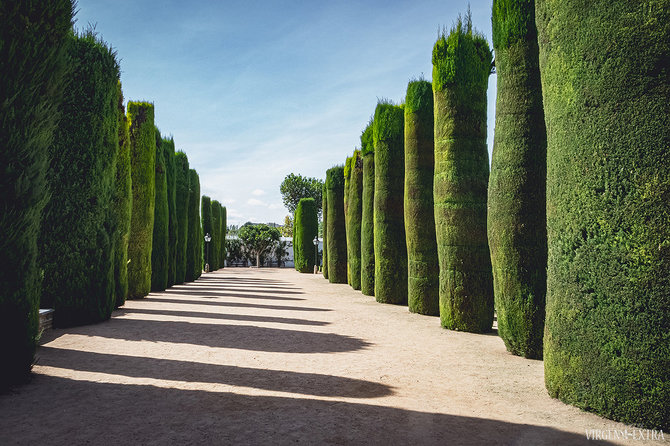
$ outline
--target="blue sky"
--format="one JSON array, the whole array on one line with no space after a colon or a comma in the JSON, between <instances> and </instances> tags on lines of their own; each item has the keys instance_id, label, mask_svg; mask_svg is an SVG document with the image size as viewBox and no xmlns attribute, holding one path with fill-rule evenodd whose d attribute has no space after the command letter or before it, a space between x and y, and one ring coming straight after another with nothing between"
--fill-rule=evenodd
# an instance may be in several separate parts
<instances>
[{"instance_id":1,"label":"blue sky","mask_svg":"<svg viewBox=\"0 0 670 446\"><path fill-rule=\"evenodd\" d=\"M289 172L324 179L326 169L343 162L360 143L360 134L374 112L378 98L403 101L408 81L423 75L429 81L432 73L431 52L441 26L450 27L460 13L467 11L468 2L421 0L395 1L220 1L78 0L76 26L81 29L92 23L101 37L118 52L125 100L147 100L155 103L156 123L163 134L173 134L177 149L186 151L191 165L200 175L201 193L222 202L227 208L229 225L248 221L281 223L288 212L282 204L279 185ZM491 1L470 1L474 26L491 40ZM492 146L495 108L495 74L489 78L488 136L489 154Z\"/></svg>"}]
</instances>

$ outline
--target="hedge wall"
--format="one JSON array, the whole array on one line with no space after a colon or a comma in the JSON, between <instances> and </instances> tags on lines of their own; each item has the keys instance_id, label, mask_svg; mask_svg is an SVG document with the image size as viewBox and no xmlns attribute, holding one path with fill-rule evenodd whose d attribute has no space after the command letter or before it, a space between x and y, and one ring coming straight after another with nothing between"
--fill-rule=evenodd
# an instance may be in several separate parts
<instances>
[{"instance_id":1,"label":"hedge wall","mask_svg":"<svg viewBox=\"0 0 670 446\"><path fill-rule=\"evenodd\" d=\"M325 279L328 279L328 259L327 238L328 232L327 219L328 211L327 190L325 181L322 188L322 205L323 227L322 259L322 273Z\"/></svg>"},{"instance_id":2,"label":"hedge wall","mask_svg":"<svg viewBox=\"0 0 670 446\"><path fill-rule=\"evenodd\" d=\"M375 176L374 209L375 292L376 301L383 303L407 304L407 253L405 235L403 208L404 184L404 112L402 107L381 101L376 107L373 128Z\"/></svg>"},{"instance_id":3,"label":"hedge wall","mask_svg":"<svg viewBox=\"0 0 670 446\"><path fill-rule=\"evenodd\" d=\"M200 277L202 270L202 230L200 222L199 208L200 198L200 190L199 177L197 173L194 169L189 169L189 182L190 186L189 195L188 224L188 232L186 262L186 274L185 281L190 282L195 280Z\"/></svg>"},{"instance_id":4,"label":"hedge wall","mask_svg":"<svg viewBox=\"0 0 670 446\"><path fill-rule=\"evenodd\" d=\"M210 248L210 270L214 271L220 268L220 262L221 258L220 249L222 233L221 220L222 214L221 205L217 200L213 200L211 205L212 209L212 229L213 227L212 242Z\"/></svg>"},{"instance_id":5,"label":"hedge wall","mask_svg":"<svg viewBox=\"0 0 670 446\"><path fill-rule=\"evenodd\" d=\"M115 185L113 196L112 214L116 219L116 227L114 243L114 255L115 303L116 307L124 305L128 292L128 244L130 233L130 228L132 205L132 193L129 126L126 115L123 96L120 81L118 87L118 101L117 105L118 127L118 142L119 146L117 155Z\"/></svg>"},{"instance_id":6,"label":"hedge wall","mask_svg":"<svg viewBox=\"0 0 670 446\"><path fill-rule=\"evenodd\" d=\"M375 270L374 243L374 181L375 177L374 158L373 125L373 121L371 120L361 135L361 155L363 159L362 178L362 202L361 225L361 292L365 295L374 296L375 282L374 278Z\"/></svg>"},{"instance_id":7,"label":"hedge wall","mask_svg":"<svg viewBox=\"0 0 670 446\"><path fill-rule=\"evenodd\" d=\"M448 35L444 34L439 37L433 49L433 75L435 142L434 206L440 274L440 287L439 296L441 324L446 328L475 332L491 331L494 309L492 275L486 228L486 208L489 167L486 140L487 83L491 68L492 56L485 37L473 32L469 17L464 24L460 19Z\"/></svg>"},{"instance_id":8,"label":"hedge wall","mask_svg":"<svg viewBox=\"0 0 670 446\"><path fill-rule=\"evenodd\" d=\"M186 275L186 266L189 224L188 214L189 210L190 187L189 166L187 155L181 151L177 151L175 155L176 176L176 199L177 229L175 284L179 284L184 283Z\"/></svg>"},{"instance_id":9,"label":"hedge wall","mask_svg":"<svg viewBox=\"0 0 670 446\"><path fill-rule=\"evenodd\" d=\"M71 34L69 48L70 77L63 91L63 99L60 110L62 116L49 151L50 163L47 178L50 199L45 208L40 237L40 258L44 276L42 305L55 308L54 325L60 327L92 323L109 318L116 302L114 272L114 237L116 218L112 212L117 154L119 150L118 136L119 66L114 52L90 30L80 35Z\"/></svg>"},{"instance_id":10,"label":"hedge wall","mask_svg":"<svg viewBox=\"0 0 670 446\"><path fill-rule=\"evenodd\" d=\"M0 117L0 132L3 146L0 152L0 254L0 355L2 362L0 369L0 389L26 379L33 363L38 327L38 313L40 294L40 281L37 260L37 240L46 193L45 175L48 164L48 151L59 116L59 105L67 64L65 45L73 14L73 6L71 0L25 1L19 2L0 2Z\"/></svg>"},{"instance_id":11,"label":"hedge wall","mask_svg":"<svg viewBox=\"0 0 670 446\"><path fill-rule=\"evenodd\" d=\"M546 285L546 136L540 79L534 0L494 0L492 20L497 77L496 125L488 193L488 237L493 273L494 292L499 334L510 353L530 358L542 358Z\"/></svg>"},{"instance_id":12,"label":"hedge wall","mask_svg":"<svg viewBox=\"0 0 670 446\"><path fill-rule=\"evenodd\" d=\"M163 155L165 160L166 168L167 193L168 213L168 239L167 288L175 284L176 270L176 251L178 232L178 227L176 203L176 172L175 149L174 139L172 137L162 140Z\"/></svg>"},{"instance_id":13,"label":"hedge wall","mask_svg":"<svg viewBox=\"0 0 670 446\"><path fill-rule=\"evenodd\" d=\"M318 233L318 211L316 201L312 198L304 198L299 201L295 214L293 232L293 241L294 261L296 270L303 273L312 273L315 265L315 250L313 242Z\"/></svg>"},{"instance_id":14,"label":"hedge wall","mask_svg":"<svg viewBox=\"0 0 670 446\"><path fill-rule=\"evenodd\" d=\"M670 233L670 53L670 1L622 2L591 1L585 9L580 1L549 2L538 0L536 16L539 38L539 57L547 130L547 209L548 255L546 317L544 344L545 381L550 395L577 406L623 422L666 430L670 429Z\"/></svg>"},{"instance_id":15,"label":"hedge wall","mask_svg":"<svg viewBox=\"0 0 670 446\"><path fill-rule=\"evenodd\" d=\"M211 269L212 251L212 246L215 242L213 225L211 197L203 195L201 198L201 214L202 235L209 234L212 239L208 245L210 245L209 247L203 246L203 265L208 262ZM204 241L203 239L203 244L207 245Z\"/></svg>"},{"instance_id":16,"label":"hedge wall","mask_svg":"<svg viewBox=\"0 0 670 446\"><path fill-rule=\"evenodd\" d=\"M351 172L350 165L354 157L347 157L344 164L344 171L343 175L344 179L343 198L344 215L345 229L345 239L348 243L349 226L348 211L348 198L349 180L349 176ZM349 248L347 245L347 282L351 287L351 274L349 261L348 256L348 252Z\"/></svg>"},{"instance_id":17,"label":"hedge wall","mask_svg":"<svg viewBox=\"0 0 670 446\"><path fill-rule=\"evenodd\" d=\"M347 230L347 238L348 260L349 284L356 290L361 290L361 228L362 206L362 161L359 149L355 150L353 156L348 159L348 163L345 167L345 178L348 178L348 183L345 189L348 191L346 200L347 206L346 220Z\"/></svg>"},{"instance_id":18,"label":"hedge wall","mask_svg":"<svg viewBox=\"0 0 670 446\"><path fill-rule=\"evenodd\" d=\"M151 259L151 291L164 291L167 287L169 255L169 210L167 194L167 180L166 165L162 143L162 136L156 127L155 132L156 141L155 168L155 193L154 216L153 237Z\"/></svg>"},{"instance_id":19,"label":"hedge wall","mask_svg":"<svg viewBox=\"0 0 670 446\"><path fill-rule=\"evenodd\" d=\"M335 166L327 171L325 186L327 194L327 203L328 207L327 216L327 244L328 278L331 283L347 283L347 253L344 212L344 166Z\"/></svg>"},{"instance_id":20,"label":"hedge wall","mask_svg":"<svg viewBox=\"0 0 670 446\"><path fill-rule=\"evenodd\" d=\"M404 216L406 236L408 271L408 303L409 311L427 315L439 316L439 268L435 230L433 202L434 148L433 96L431 83L423 80L409 82L407 89L404 122L405 169Z\"/></svg>"}]
</instances>

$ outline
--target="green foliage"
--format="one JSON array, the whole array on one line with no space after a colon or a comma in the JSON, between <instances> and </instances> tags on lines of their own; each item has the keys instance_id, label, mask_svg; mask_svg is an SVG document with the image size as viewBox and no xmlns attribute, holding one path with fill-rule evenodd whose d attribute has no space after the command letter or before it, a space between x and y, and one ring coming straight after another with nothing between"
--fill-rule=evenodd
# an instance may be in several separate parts
<instances>
[{"instance_id":1,"label":"green foliage","mask_svg":"<svg viewBox=\"0 0 670 446\"><path fill-rule=\"evenodd\" d=\"M176 189L177 238L176 253L175 284L179 284L184 283L186 275L187 251L189 227L189 208L190 188L189 165L187 155L181 151L177 151L175 155Z\"/></svg>"},{"instance_id":2,"label":"green foliage","mask_svg":"<svg viewBox=\"0 0 670 446\"><path fill-rule=\"evenodd\" d=\"M548 260L544 354L545 380L550 396L625 423L666 430L670 429L670 256L670 99L670 1L620 2L592 1L586 7L577 2L538 1L536 5L540 67L547 132L547 208Z\"/></svg>"},{"instance_id":3,"label":"green foliage","mask_svg":"<svg viewBox=\"0 0 670 446\"><path fill-rule=\"evenodd\" d=\"M167 287L169 255L169 209L167 193L167 171L161 135L157 127L155 130L156 144L155 167L155 193L154 216L153 237L151 259L151 291L164 291Z\"/></svg>"},{"instance_id":4,"label":"green foliage","mask_svg":"<svg viewBox=\"0 0 670 446\"><path fill-rule=\"evenodd\" d=\"M295 213L295 227L293 239L294 265L297 271L304 273L312 273L315 262L315 250L313 240L317 236L318 228L318 223L317 208L315 200L311 197L301 199Z\"/></svg>"},{"instance_id":5,"label":"green foliage","mask_svg":"<svg viewBox=\"0 0 670 446\"><path fill-rule=\"evenodd\" d=\"M214 236L215 236L213 224L211 197L203 195L201 198L201 221L203 238L205 234L209 234L212 239L207 245L210 247L204 246L204 263L209 263L211 269L212 255L212 250L211 245L216 242Z\"/></svg>"},{"instance_id":6,"label":"green foliage","mask_svg":"<svg viewBox=\"0 0 670 446\"><path fill-rule=\"evenodd\" d=\"M375 284L374 230L374 193L375 189L374 184L375 176L374 155L374 151L367 153L363 158L362 189L361 239L361 292L365 295L374 296Z\"/></svg>"},{"instance_id":7,"label":"green foliage","mask_svg":"<svg viewBox=\"0 0 670 446\"><path fill-rule=\"evenodd\" d=\"M119 147L117 156L115 186L113 194L112 214L116 219L116 229L114 243L114 262L115 292L116 298L115 307L124 305L128 292L128 245L130 234L130 228L132 205L132 193L129 126L125 111L124 103L120 81L118 87L118 141Z\"/></svg>"},{"instance_id":8,"label":"green foliage","mask_svg":"<svg viewBox=\"0 0 670 446\"><path fill-rule=\"evenodd\" d=\"M404 191L404 110L400 107L383 101L378 103L375 112L373 130L375 178L374 183L374 242L375 264L375 297L378 302L396 304L407 304L407 252L406 247L403 209Z\"/></svg>"},{"instance_id":9,"label":"green foliage","mask_svg":"<svg viewBox=\"0 0 670 446\"><path fill-rule=\"evenodd\" d=\"M47 175L50 198L45 208L40 237L40 258L44 274L42 305L55 308L54 324L59 327L90 323L108 319L115 305L114 278L114 238L116 218L112 213L117 154L119 150L118 134L119 68L115 53L90 30L80 35L71 34L69 49L69 64L71 71L68 84L64 88L60 112L63 118L55 132L49 154L50 166Z\"/></svg>"},{"instance_id":10,"label":"green foliage","mask_svg":"<svg viewBox=\"0 0 670 446\"><path fill-rule=\"evenodd\" d=\"M240 228L238 235L248 253L256 258L256 266L260 267L264 263L263 255L268 253L275 243L279 241L281 236L278 229L264 224L257 225L246 225Z\"/></svg>"},{"instance_id":11,"label":"green foliage","mask_svg":"<svg viewBox=\"0 0 670 446\"><path fill-rule=\"evenodd\" d=\"M20 2L10 1L0 2L0 110L0 134L3 138L0 153L0 267L0 355L2 362L0 369L0 388L22 381L28 376L33 360L38 334L38 313L40 294L40 282L37 258L37 241L47 189L45 179L48 163L48 151L60 114L59 106L67 65L66 44L73 13L73 6L70 0L25 0Z\"/></svg>"},{"instance_id":12,"label":"green foliage","mask_svg":"<svg viewBox=\"0 0 670 446\"><path fill-rule=\"evenodd\" d=\"M155 196L156 133L154 123L154 107L152 103L144 102L128 102L128 118L130 125L131 168L133 204L131 215L131 226L128 253L128 277L129 287L128 298L133 299L142 298L150 292L151 286L151 264L154 218Z\"/></svg>"},{"instance_id":13,"label":"green foliage","mask_svg":"<svg viewBox=\"0 0 670 446\"><path fill-rule=\"evenodd\" d=\"M473 33L469 24L465 33L460 20L448 37L440 36L433 53L434 75L434 137L435 145L434 208L440 275L439 298L441 324L446 328L475 332L491 331L494 310L492 276L486 229L487 195L489 168L486 136L487 78L490 72L490 53L486 47L486 57L478 54L478 42L487 45L483 38ZM448 51L436 51L446 44ZM451 67L452 71L445 73L445 67Z\"/></svg>"},{"instance_id":14,"label":"green foliage","mask_svg":"<svg viewBox=\"0 0 670 446\"><path fill-rule=\"evenodd\" d=\"M433 201L434 149L433 94L430 82L421 80L409 82L407 89L404 122L405 178L404 201L404 220L406 236L408 271L408 303L409 311L427 315L439 315L439 267L436 242Z\"/></svg>"},{"instance_id":15,"label":"green foliage","mask_svg":"<svg viewBox=\"0 0 670 446\"><path fill-rule=\"evenodd\" d=\"M221 245L221 239L223 232L222 223L221 219L222 215L221 204L216 200L212 200L211 206L212 210L212 241L210 244L210 251L209 255L210 271L218 270L221 266L221 255L220 251Z\"/></svg>"},{"instance_id":16,"label":"green foliage","mask_svg":"<svg viewBox=\"0 0 670 446\"><path fill-rule=\"evenodd\" d=\"M175 148L174 140L171 136L169 139L162 139L163 154L166 166L167 195L168 211L168 241L167 280L167 288L175 284L176 272L177 243L178 233L178 225L176 201L176 171Z\"/></svg>"},{"instance_id":17,"label":"green foliage","mask_svg":"<svg viewBox=\"0 0 670 446\"><path fill-rule=\"evenodd\" d=\"M498 1L493 2L493 28L512 36L515 29L524 31L511 41L500 38L496 47L497 83L496 122L491 170L488 191L488 236L493 272L494 292L499 334L510 352L530 358L542 358L546 284L546 139L533 1Z\"/></svg>"},{"instance_id":18,"label":"green foliage","mask_svg":"<svg viewBox=\"0 0 670 446\"><path fill-rule=\"evenodd\" d=\"M327 214L325 222L327 235L324 239L328 241L327 246L328 278L331 283L347 283L347 251L345 227L344 206L344 166L335 166L327 171L325 186L327 194L326 200L328 205Z\"/></svg>"},{"instance_id":19,"label":"green foliage","mask_svg":"<svg viewBox=\"0 0 670 446\"><path fill-rule=\"evenodd\" d=\"M290 215L286 215L288 216L285 216L284 223L280 231L283 237L293 237L293 230L294 222Z\"/></svg>"},{"instance_id":20,"label":"green foliage","mask_svg":"<svg viewBox=\"0 0 670 446\"><path fill-rule=\"evenodd\" d=\"M353 156L348 159L349 170L345 167L345 175L349 174L346 189L346 226L348 257L348 269L349 283L355 290L361 290L361 216L362 218L363 168L362 161L359 150L355 150Z\"/></svg>"},{"instance_id":21,"label":"green foliage","mask_svg":"<svg viewBox=\"0 0 670 446\"><path fill-rule=\"evenodd\" d=\"M230 265L235 264L246 261L246 256L242 245L242 241L238 238L233 238L226 241L227 252L226 253L226 260Z\"/></svg>"},{"instance_id":22,"label":"green foliage","mask_svg":"<svg viewBox=\"0 0 670 446\"><path fill-rule=\"evenodd\" d=\"M221 268L225 268L225 264L227 245L227 210L225 206L221 206L221 225L222 231L219 243L220 263L219 263Z\"/></svg>"},{"instance_id":23,"label":"green foliage","mask_svg":"<svg viewBox=\"0 0 670 446\"><path fill-rule=\"evenodd\" d=\"M369 122L360 137L361 143L361 157L365 157L365 155L369 154L374 152L373 127L373 118L371 118Z\"/></svg>"},{"instance_id":24,"label":"green foliage","mask_svg":"<svg viewBox=\"0 0 670 446\"><path fill-rule=\"evenodd\" d=\"M188 234L186 256L186 271L185 282L191 282L200 277L202 270L202 250L203 236L200 221L199 207L200 201L200 188L199 177L197 173L194 169L189 169L189 185L188 226Z\"/></svg>"},{"instance_id":25,"label":"green foliage","mask_svg":"<svg viewBox=\"0 0 670 446\"><path fill-rule=\"evenodd\" d=\"M319 214L321 213L322 191L323 185L322 181L316 178L309 178L291 173L285 177L280 187L280 191L285 206L293 215L301 198L313 197L317 205Z\"/></svg>"},{"instance_id":26,"label":"green foliage","mask_svg":"<svg viewBox=\"0 0 670 446\"><path fill-rule=\"evenodd\" d=\"M324 278L328 280L328 259L327 238L328 238L327 221L328 210L327 191L325 181L322 188L322 204L323 218L322 222L323 226L323 233L322 240L323 238L322 248L323 252L322 257L322 273Z\"/></svg>"}]
</instances>

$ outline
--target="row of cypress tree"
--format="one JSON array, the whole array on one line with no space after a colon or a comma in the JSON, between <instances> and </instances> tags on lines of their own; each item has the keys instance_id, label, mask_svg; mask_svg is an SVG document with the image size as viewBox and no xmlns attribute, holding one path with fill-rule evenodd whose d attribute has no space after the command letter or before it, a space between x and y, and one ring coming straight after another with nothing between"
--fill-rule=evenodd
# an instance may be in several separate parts
<instances>
[{"instance_id":1,"label":"row of cypress tree","mask_svg":"<svg viewBox=\"0 0 670 446\"><path fill-rule=\"evenodd\" d=\"M226 208L222 206L217 200L211 200L210 197L203 195L201 199L202 234L209 234L211 240L208 245L203 247L204 251L203 260L209 271L214 271L224 267L226 248L225 244L226 232Z\"/></svg>"}]
</instances>

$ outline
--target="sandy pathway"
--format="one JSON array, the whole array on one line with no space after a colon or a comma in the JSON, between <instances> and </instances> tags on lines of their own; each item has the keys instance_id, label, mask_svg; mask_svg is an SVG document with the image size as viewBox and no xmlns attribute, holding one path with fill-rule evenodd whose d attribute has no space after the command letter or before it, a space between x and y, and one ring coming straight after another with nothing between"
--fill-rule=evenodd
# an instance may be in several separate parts
<instances>
[{"instance_id":1,"label":"sandy pathway","mask_svg":"<svg viewBox=\"0 0 670 446\"><path fill-rule=\"evenodd\" d=\"M380 304L345 285L331 285L319 275L301 274L289 269L228 269L205 275L195 283L178 286L138 301L129 301L110 321L95 325L47 332L42 340L32 382L0 397L0 444L387 444L594 444L586 439L585 430L632 429L550 399L544 389L542 363L509 355L497 335L478 335L441 330L438 319L408 313L407 308Z\"/></svg>"}]
</instances>

